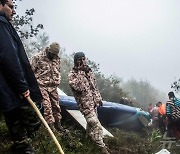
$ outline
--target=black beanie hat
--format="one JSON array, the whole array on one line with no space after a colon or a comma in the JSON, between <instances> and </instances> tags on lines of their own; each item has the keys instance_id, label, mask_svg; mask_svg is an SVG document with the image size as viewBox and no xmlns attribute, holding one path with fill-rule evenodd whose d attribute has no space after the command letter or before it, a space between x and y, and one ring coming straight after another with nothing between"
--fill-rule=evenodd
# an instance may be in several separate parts
<instances>
[{"instance_id":1,"label":"black beanie hat","mask_svg":"<svg viewBox=\"0 0 180 154\"><path fill-rule=\"evenodd\" d=\"M77 52L76 54L75 52L74 59L74 64L76 65L78 59L86 56L85 55L83 52Z\"/></svg>"}]
</instances>

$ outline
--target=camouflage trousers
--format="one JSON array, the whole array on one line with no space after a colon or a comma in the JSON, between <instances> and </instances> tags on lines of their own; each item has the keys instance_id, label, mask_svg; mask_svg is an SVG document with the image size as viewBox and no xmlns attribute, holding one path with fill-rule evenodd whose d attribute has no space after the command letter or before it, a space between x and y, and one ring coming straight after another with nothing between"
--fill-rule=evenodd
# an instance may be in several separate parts
<instances>
[{"instance_id":1,"label":"camouflage trousers","mask_svg":"<svg viewBox=\"0 0 180 154\"><path fill-rule=\"evenodd\" d=\"M7 127L8 127L10 134L11 137L13 142L18 145L28 144L29 140L29 137L32 137L33 133L39 128L41 124L40 120L37 115L34 111L30 104L27 104L14 109L10 111L5 112L3 113Z\"/></svg>"},{"instance_id":2,"label":"camouflage trousers","mask_svg":"<svg viewBox=\"0 0 180 154\"><path fill-rule=\"evenodd\" d=\"M61 114L59 113L61 113L61 109L59 105L59 98L58 94L57 89L50 91L52 90L47 90L43 88L40 88L43 98L43 101L42 102L44 111L43 115L48 124L51 124L55 122L60 122L60 121L62 118Z\"/></svg>"},{"instance_id":3,"label":"camouflage trousers","mask_svg":"<svg viewBox=\"0 0 180 154\"><path fill-rule=\"evenodd\" d=\"M96 110L93 111L89 113L90 114L84 115L84 116L87 122L86 131L87 133L92 139L99 147L104 147L105 145L103 141L103 133L102 126L97 116L97 114Z\"/></svg>"}]
</instances>

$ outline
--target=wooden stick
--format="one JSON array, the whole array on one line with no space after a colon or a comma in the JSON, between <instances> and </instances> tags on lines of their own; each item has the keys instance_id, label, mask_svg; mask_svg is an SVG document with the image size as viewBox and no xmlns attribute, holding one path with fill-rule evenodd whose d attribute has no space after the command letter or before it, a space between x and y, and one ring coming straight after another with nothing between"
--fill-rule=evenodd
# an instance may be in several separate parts
<instances>
[{"instance_id":1,"label":"wooden stick","mask_svg":"<svg viewBox=\"0 0 180 154\"><path fill-rule=\"evenodd\" d=\"M25 98L28 100L28 101L32 106L40 119L44 125L47 129L50 135L54 141L57 146L59 150L60 154L64 154L64 153L57 139L54 134L45 120L37 107L30 97L29 95L28 97Z\"/></svg>"}]
</instances>

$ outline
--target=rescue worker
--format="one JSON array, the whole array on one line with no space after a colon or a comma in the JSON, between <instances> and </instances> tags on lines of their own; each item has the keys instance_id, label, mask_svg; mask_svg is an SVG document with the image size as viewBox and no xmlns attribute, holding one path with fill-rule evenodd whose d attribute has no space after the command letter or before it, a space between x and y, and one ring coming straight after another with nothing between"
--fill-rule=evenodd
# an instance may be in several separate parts
<instances>
[{"instance_id":1,"label":"rescue worker","mask_svg":"<svg viewBox=\"0 0 180 154\"><path fill-rule=\"evenodd\" d=\"M163 133L166 131L166 108L165 104L161 103L163 102L158 102L158 114L159 124L159 128L162 134Z\"/></svg>"},{"instance_id":2,"label":"rescue worker","mask_svg":"<svg viewBox=\"0 0 180 154\"><path fill-rule=\"evenodd\" d=\"M14 5L12 0L0 0L0 112L2 112L4 116L6 124L8 128L11 138L13 142L12 149L12 153L21 154L34 154L34 150L29 141L29 137L32 137L32 135L39 127L41 123L38 117L31 106L27 101L25 97L31 96L32 100L40 103L42 99L42 96L35 77L26 54L22 43L16 31L10 22L16 13L14 9Z\"/></svg>"},{"instance_id":3,"label":"rescue worker","mask_svg":"<svg viewBox=\"0 0 180 154\"><path fill-rule=\"evenodd\" d=\"M151 102L148 106L148 111L150 114L150 112L153 107Z\"/></svg>"},{"instance_id":4,"label":"rescue worker","mask_svg":"<svg viewBox=\"0 0 180 154\"><path fill-rule=\"evenodd\" d=\"M86 58L84 53L82 52L76 52L74 56L74 66L72 70L70 71L69 76L69 84L71 88L75 98L78 104L78 106L81 112L84 116L87 122L86 131L87 133L92 139L98 145L101 150L102 153L108 154L107 148L104 143L103 140L103 132L102 127L97 115L97 107L103 105L101 96L99 90L98 90L96 81L95 76L91 69L86 63Z\"/></svg>"},{"instance_id":5,"label":"rescue worker","mask_svg":"<svg viewBox=\"0 0 180 154\"><path fill-rule=\"evenodd\" d=\"M159 113L158 109L159 111L158 107L158 103L150 110L150 114L152 118L152 124L153 128L157 128L159 123L158 115Z\"/></svg>"},{"instance_id":6,"label":"rescue worker","mask_svg":"<svg viewBox=\"0 0 180 154\"><path fill-rule=\"evenodd\" d=\"M43 115L48 124L52 130L53 131L65 131L61 125L61 120L62 118L61 113L61 109L59 105L59 98L57 90L58 85L59 86L61 78L60 73L60 58L58 55L60 50L60 46L58 42L53 42L50 46L45 48L46 49L42 51L36 55L32 57L31 61L31 65L37 79L41 92L43 96L43 100L42 102L44 111Z\"/></svg>"},{"instance_id":7,"label":"rescue worker","mask_svg":"<svg viewBox=\"0 0 180 154\"><path fill-rule=\"evenodd\" d=\"M169 92L168 95L169 99L166 104L166 115L168 119L168 126L167 124L168 135L171 137L177 137L175 138L180 139L180 98L179 100L176 96L175 98L174 92Z\"/></svg>"}]
</instances>

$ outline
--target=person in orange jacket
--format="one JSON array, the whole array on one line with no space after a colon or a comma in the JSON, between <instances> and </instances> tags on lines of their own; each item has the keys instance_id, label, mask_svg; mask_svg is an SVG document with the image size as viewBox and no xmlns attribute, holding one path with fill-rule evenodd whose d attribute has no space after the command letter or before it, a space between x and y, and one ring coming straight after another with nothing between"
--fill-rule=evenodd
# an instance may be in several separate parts
<instances>
[{"instance_id":1,"label":"person in orange jacket","mask_svg":"<svg viewBox=\"0 0 180 154\"><path fill-rule=\"evenodd\" d=\"M161 103L163 102L158 102L158 114L159 124L159 128L162 134L163 133L164 133L166 129L166 121L165 123L166 119L166 108L165 104Z\"/></svg>"}]
</instances>

